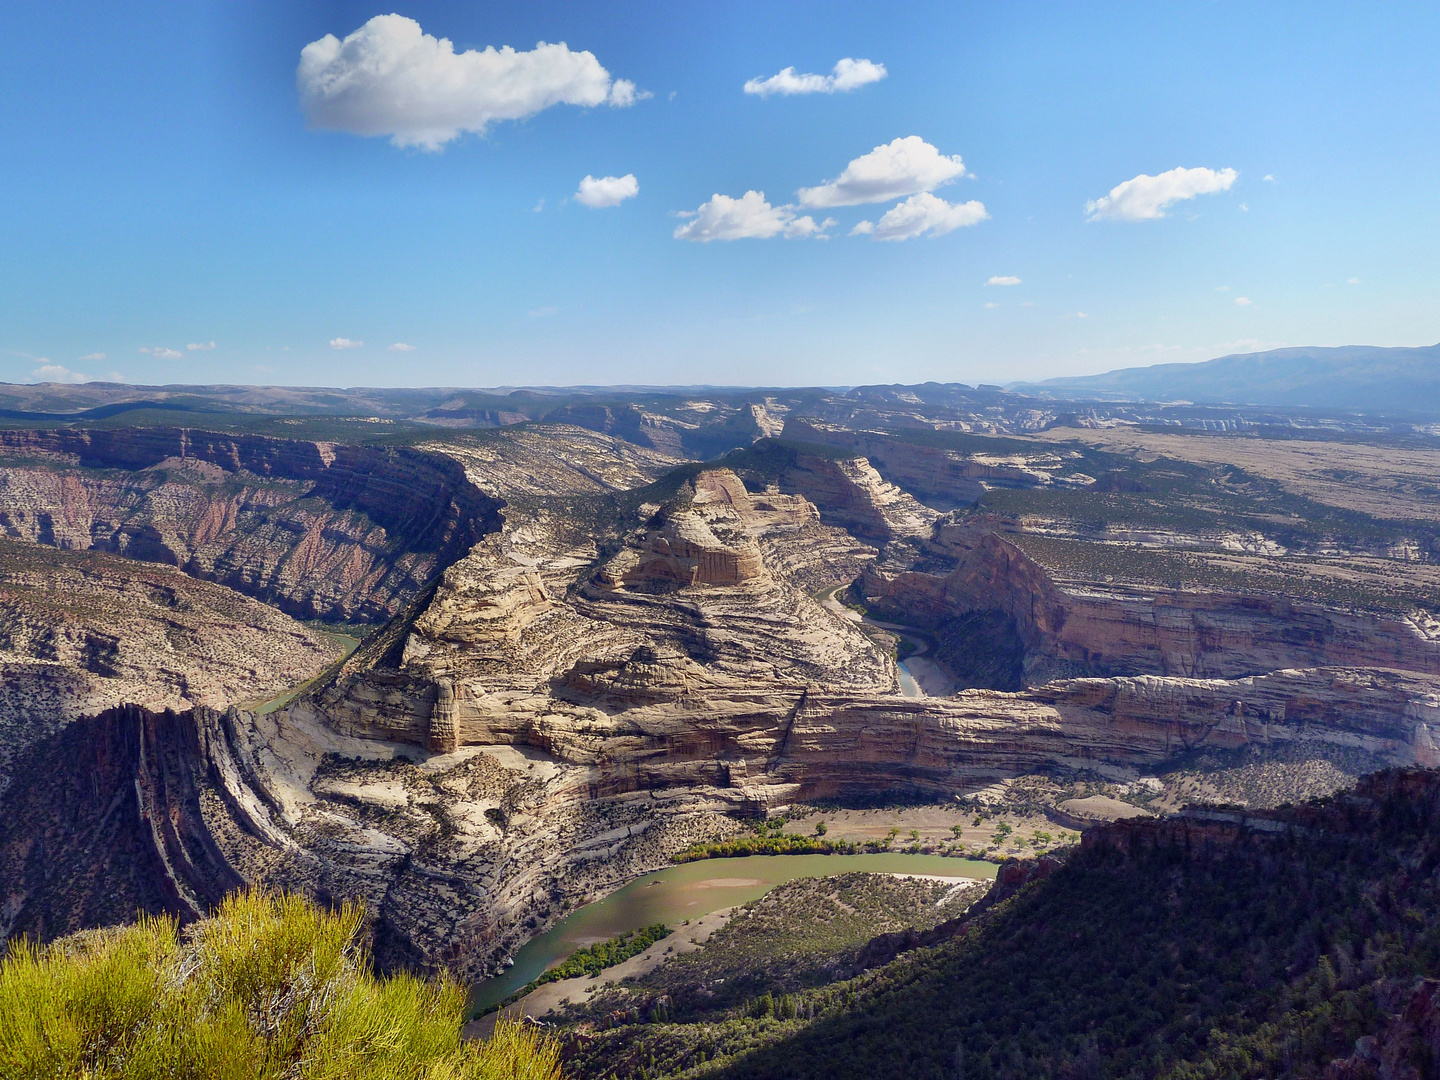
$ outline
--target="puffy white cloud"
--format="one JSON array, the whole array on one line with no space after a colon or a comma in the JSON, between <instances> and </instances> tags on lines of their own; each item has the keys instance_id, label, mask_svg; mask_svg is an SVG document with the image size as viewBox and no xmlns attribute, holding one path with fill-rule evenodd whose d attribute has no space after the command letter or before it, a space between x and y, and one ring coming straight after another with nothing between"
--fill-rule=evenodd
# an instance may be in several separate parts
<instances>
[{"instance_id":1,"label":"puffy white cloud","mask_svg":"<svg viewBox=\"0 0 1440 1080\"><path fill-rule=\"evenodd\" d=\"M625 200L636 196L639 190L637 178L631 173L621 177L609 176L597 178L587 174L580 182L574 198L583 205L593 208L606 208L615 206Z\"/></svg>"},{"instance_id":2,"label":"puffy white cloud","mask_svg":"<svg viewBox=\"0 0 1440 1080\"><path fill-rule=\"evenodd\" d=\"M416 351L417 347L411 344L401 342L397 342L388 347L389 351L407 353Z\"/></svg>"},{"instance_id":3,"label":"puffy white cloud","mask_svg":"<svg viewBox=\"0 0 1440 1080\"><path fill-rule=\"evenodd\" d=\"M157 347L141 347L137 350L142 353L148 354L160 359L172 360L182 358L183 354L179 351L165 347L155 346Z\"/></svg>"},{"instance_id":4,"label":"puffy white cloud","mask_svg":"<svg viewBox=\"0 0 1440 1080\"><path fill-rule=\"evenodd\" d=\"M1229 190L1238 175L1235 169L1227 168L1217 171L1202 167L1190 169L1178 167L1155 176L1141 174L1114 187L1106 196L1087 202L1085 208L1088 220L1137 221L1164 218L1166 209L1176 202L1193 198L1199 195Z\"/></svg>"},{"instance_id":5,"label":"puffy white cloud","mask_svg":"<svg viewBox=\"0 0 1440 1080\"><path fill-rule=\"evenodd\" d=\"M1276 182L1275 177L1271 174L1266 174L1261 178L1267 182Z\"/></svg>"},{"instance_id":6,"label":"puffy white cloud","mask_svg":"<svg viewBox=\"0 0 1440 1080\"><path fill-rule=\"evenodd\" d=\"M364 343L360 340L354 340L343 337L338 337L329 340L329 346L333 349L342 350L362 347Z\"/></svg>"},{"instance_id":7,"label":"puffy white cloud","mask_svg":"<svg viewBox=\"0 0 1440 1080\"><path fill-rule=\"evenodd\" d=\"M1248 298L1243 296L1235 297L1234 303L1238 306L1247 307L1252 306L1253 302Z\"/></svg>"},{"instance_id":8,"label":"puffy white cloud","mask_svg":"<svg viewBox=\"0 0 1440 1080\"><path fill-rule=\"evenodd\" d=\"M761 239L782 235L786 238L819 238L836 222L831 218L817 224L809 215L797 216L795 208L787 205L771 206L762 192L751 190L738 199L716 193L695 211L682 212L680 216L692 219L675 229L673 236L677 239L704 242L715 240Z\"/></svg>"},{"instance_id":9,"label":"puffy white cloud","mask_svg":"<svg viewBox=\"0 0 1440 1080\"><path fill-rule=\"evenodd\" d=\"M91 381L89 376L69 369L62 365L52 363L46 358L42 357L37 360L39 365L31 375L40 381L62 383L82 383Z\"/></svg>"},{"instance_id":10,"label":"puffy white cloud","mask_svg":"<svg viewBox=\"0 0 1440 1080\"><path fill-rule=\"evenodd\" d=\"M369 136L388 135L395 146L437 150L466 131L481 133L494 121L523 119L556 104L629 106L644 96L629 80L614 80L591 52L570 50L566 44L539 43L533 51L517 51L510 47L455 52L452 41L424 33L416 20L393 14L376 16L341 41L331 33L303 47L296 73L302 109L310 126Z\"/></svg>"},{"instance_id":11,"label":"puffy white cloud","mask_svg":"<svg viewBox=\"0 0 1440 1080\"><path fill-rule=\"evenodd\" d=\"M96 352L80 357L80 362L93 361L102 361L108 358L104 352Z\"/></svg>"},{"instance_id":12,"label":"puffy white cloud","mask_svg":"<svg viewBox=\"0 0 1440 1080\"><path fill-rule=\"evenodd\" d=\"M885 213L874 227L874 239L885 241L902 241L928 232L932 236L942 235L957 228L976 224L990 217L980 201L952 204L929 193L919 193L900 203Z\"/></svg>"},{"instance_id":13,"label":"puffy white cloud","mask_svg":"<svg viewBox=\"0 0 1440 1080\"><path fill-rule=\"evenodd\" d=\"M185 347L189 351L208 351L216 348L216 342L213 340L207 343L190 343Z\"/></svg>"},{"instance_id":14,"label":"puffy white cloud","mask_svg":"<svg viewBox=\"0 0 1440 1080\"><path fill-rule=\"evenodd\" d=\"M752 78L744 84L744 93L764 97L774 94L790 95L801 94L846 92L886 78L887 72L883 64L874 63L867 59L855 59L847 57L837 62L831 75L800 74L791 66L768 78Z\"/></svg>"},{"instance_id":15,"label":"puffy white cloud","mask_svg":"<svg viewBox=\"0 0 1440 1080\"><path fill-rule=\"evenodd\" d=\"M985 283L986 286L1011 286L1018 285L1022 283L1021 279L1017 276L1007 275L999 275L990 277Z\"/></svg>"},{"instance_id":16,"label":"puffy white cloud","mask_svg":"<svg viewBox=\"0 0 1440 1080\"><path fill-rule=\"evenodd\" d=\"M858 235L869 235L874 233L875 227L874 223L868 220L862 220L855 225L850 231L849 235L853 236Z\"/></svg>"},{"instance_id":17,"label":"puffy white cloud","mask_svg":"<svg viewBox=\"0 0 1440 1080\"><path fill-rule=\"evenodd\" d=\"M809 188L801 188L798 194L801 204L808 207L825 208L880 202L931 190L964 175L966 171L960 156L945 156L917 135L897 139L851 161L837 179Z\"/></svg>"}]
</instances>

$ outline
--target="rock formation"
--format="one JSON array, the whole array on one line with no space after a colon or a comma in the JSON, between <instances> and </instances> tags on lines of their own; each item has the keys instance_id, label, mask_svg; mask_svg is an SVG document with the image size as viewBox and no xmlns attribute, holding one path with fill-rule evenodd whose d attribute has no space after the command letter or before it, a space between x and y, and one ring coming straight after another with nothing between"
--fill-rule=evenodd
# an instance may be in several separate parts
<instances>
[{"instance_id":1,"label":"rock formation","mask_svg":"<svg viewBox=\"0 0 1440 1080\"><path fill-rule=\"evenodd\" d=\"M67 551L0 538L0 792L8 785L10 761L25 747L75 719L129 702L155 710L245 703L277 695L319 674L340 652L339 644L277 611L222 586L192 579L169 566L137 563L104 553Z\"/></svg>"},{"instance_id":2,"label":"rock formation","mask_svg":"<svg viewBox=\"0 0 1440 1080\"><path fill-rule=\"evenodd\" d=\"M304 618L380 621L397 612L433 575L498 525L497 506L466 481L462 467L452 459L405 448L375 448L162 429L0 431L0 527L7 536L68 549L109 551L138 560L176 565L190 575L224 584Z\"/></svg>"}]
</instances>

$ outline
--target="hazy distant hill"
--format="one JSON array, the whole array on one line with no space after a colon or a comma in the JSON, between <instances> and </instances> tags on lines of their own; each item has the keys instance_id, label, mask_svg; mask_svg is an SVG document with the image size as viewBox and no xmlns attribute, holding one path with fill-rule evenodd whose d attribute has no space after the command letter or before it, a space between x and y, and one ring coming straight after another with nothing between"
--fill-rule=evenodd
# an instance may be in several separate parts
<instances>
[{"instance_id":1,"label":"hazy distant hill","mask_svg":"<svg viewBox=\"0 0 1440 1080\"><path fill-rule=\"evenodd\" d=\"M1257 353L1235 354L1200 363L1181 363L1122 369L1095 376L1059 378L1013 388L1053 398L1088 398L1101 400L1186 401L1318 408L1358 412L1440 415L1440 345L1414 348L1386 348L1366 346L1288 348Z\"/></svg>"}]
</instances>

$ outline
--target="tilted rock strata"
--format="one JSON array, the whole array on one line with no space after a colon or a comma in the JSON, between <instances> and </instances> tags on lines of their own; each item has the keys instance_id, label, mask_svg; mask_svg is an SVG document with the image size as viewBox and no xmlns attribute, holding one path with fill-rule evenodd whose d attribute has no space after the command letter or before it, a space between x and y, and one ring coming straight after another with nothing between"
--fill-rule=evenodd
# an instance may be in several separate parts
<instances>
[{"instance_id":1,"label":"tilted rock strata","mask_svg":"<svg viewBox=\"0 0 1440 1080\"><path fill-rule=\"evenodd\" d=\"M62 551L20 541L0 540L0 791L9 783L9 762L23 747L78 717L130 702L152 709L222 706L276 695L319 674L339 653L338 645L276 610L219 585L194 580L169 567L136 563L103 553Z\"/></svg>"},{"instance_id":2,"label":"tilted rock strata","mask_svg":"<svg viewBox=\"0 0 1440 1080\"><path fill-rule=\"evenodd\" d=\"M984 527L946 529L942 521L936 545L960 556L953 570L943 574L876 566L867 569L862 588L884 610L904 611L913 619L934 621L972 611L999 610L1012 618L1028 649L1027 666L1044 673L1049 660L1069 669L1106 673L1147 673L1201 677L1234 677L1279 669L1325 666L1387 667L1440 675L1440 645L1409 620L1347 612L1277 596L1251 596L1214 592L1129 589L1122 585L1062 586L1010 541Z\"/></svg>"},{"instance_id":3,"label":"tilted rock strata","mask_svg":"<svg viewBox=\"0 0 1440 1080\"><path fill-rule=\"evenodd\" d=\"M269 717L201 710L176 716L126 708L77 723L26 753L23 777L0 802L0 933L54 934L128 917L134 907L192 915L242 880L300 889L322 898L363 897L370 907L383 961L478 975L492 970L518 942L570 906L664 863L678 848L733 829L717 812L766 809L799 798L905 788L938 795L966 792L1025 769L1145 767L1185 748L1312 739L1361 746L1398 763L1434 757L1427 720L1440 710L1440 682L1393 672L1308 671L1241 680L1081 680L1014 695L975 691L948 700L850 696L802 691L792 699L736 689L726 701L683 707L664 701L628 708L621 719L558 701L463 731L471 745L443 755L399 747L338 734L310 702Z\"/></svg>"},{"instance_id":4,"label":"tilted rock strata","mask_svg":"<svg viewBox=\"0 0 1440 1080\"><path fill-rule=\"evenodd\" d=\"M7 536L70 549L97 549L176 566L195 577L219 582L301 617L369 621L388 619L416 594L434 574L499 525L498 503L470 485L459 462L406 448L381 448L209 433L183 429L65 430L55 431L0 431L0 527Z\"/></svg>"}]
</instances>

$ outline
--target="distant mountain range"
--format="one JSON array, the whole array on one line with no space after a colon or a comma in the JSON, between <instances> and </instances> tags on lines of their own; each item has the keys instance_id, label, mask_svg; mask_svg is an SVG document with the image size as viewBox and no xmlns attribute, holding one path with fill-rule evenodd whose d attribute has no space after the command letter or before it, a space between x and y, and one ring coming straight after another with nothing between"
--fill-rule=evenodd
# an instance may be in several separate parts
<instances>
[{"instance_id":1,"label":"distant mountain range","mask_svg":"<svg viewBox=\"0 0 1440 1080\"><path fill-rule=\"evenodd\" d=\"M1287 348L1255 353L1234 354L1199 363L1177 363L1122 369L1094 376L1060 378L1008 387L1024 393L1055 399L1085 399L1107 401L1180 401L1308 408L1339 411L1407 415L1440 415L1440 345L1424 347L1392 348L1365 346Z\"/></svg>"}]
</instances>

